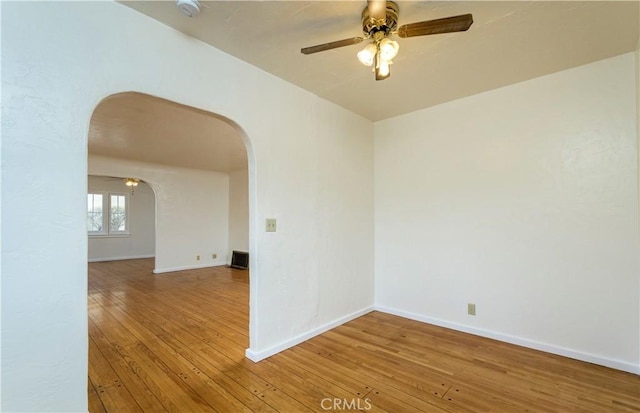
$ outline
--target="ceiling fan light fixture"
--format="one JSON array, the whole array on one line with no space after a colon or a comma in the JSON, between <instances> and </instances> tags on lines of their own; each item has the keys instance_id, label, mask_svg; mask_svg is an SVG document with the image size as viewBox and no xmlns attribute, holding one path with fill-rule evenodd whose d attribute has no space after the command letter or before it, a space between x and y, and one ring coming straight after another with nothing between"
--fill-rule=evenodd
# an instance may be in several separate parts
<instances>
[{"instance_id":1,"label":"ceiling fan light fixture","mask_svg":"<svg viewBox=\"0 0 640 413\"><path fill-rule=\"evenodd\" d=\"M377 52L376 47L374 43L370 43L364 48L361 51L357 53L358 60L366 66L372 66L374 62L375 56Z\"/></svg>"},{"instance_id":2,"label":"ceiling fan light fixture","mask_svg":"<svg viewBox=\"0 0 640 413\"><path fill-rule=\"evenodd\" d=\"M383 80L389 77L390 75L390 62L382 61L381 61L377 68L375 70L375 74L376 80Z\"/></svg>"},{"instance_id":3,"label":"ceiling fan light fixture","mask_svg":"<svg viewBox=\"0 0 640 413\"><path fill-rule=\"evenodd\" d=\"M398 27L399 8L395 2L390 0L368 0L367 5L362 12L362 30L365 37L355 37L327 43L301 49L301 53L306 55L352 45L357 44L365 40L372 41L363 49L357 53L358 60L366 66L373 66L376 80L384 80L390 76L390 66L393 58L397 56L399 49L399 44L395 41L390 39L389 36L396 35L403 38L467 31L473 22L473 15L467 14L423 21L403 25Z\"/></svg>"},{"instance_id":4,"label":"ceiling fan light fixture","mask_svg":"<svg viewBox=\"0 0 640 413\"><path fill-rule=\"evenodd\" d=\"M139 181L138 179L132 178L126 178L125 181L125 185L129 187L134 187L138 185Z\"/></svg>"},{"instance_id":5,"label":"ceiling fan light fixture","mask_svg":"<svg viewBox=\"0 0 640 413\"><path fill-rule=\"evenodd\" d=\"M375 75L375 81L383 80L387 79L390 75L390 66L393 62L381 59L380 53L378 52L375 58L375 65L373 71Z\"/></svg>"},{"instance_id":6,"label":"ceiling fan light fixture","mask_svg":"<svg viewBox=\"0 0 640 413\"><path fill-rule=\"evenodd\" d=\"M396 42L386 37L381 40L379 45L380 53L380 58L384 61L390 62L398 53L399 49L399 44Z\"/></svg>"}]
</instances>

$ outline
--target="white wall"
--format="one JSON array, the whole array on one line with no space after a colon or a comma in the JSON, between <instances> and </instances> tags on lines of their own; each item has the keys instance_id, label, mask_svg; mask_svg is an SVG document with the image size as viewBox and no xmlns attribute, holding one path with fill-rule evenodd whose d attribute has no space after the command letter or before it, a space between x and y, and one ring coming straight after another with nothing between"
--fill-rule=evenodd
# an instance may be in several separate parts
<instances>
[{"instance_id":1,"label":"white wall","mask_svg":"<svg viewBox=\"0 0 640 413\"><path fill-rule=\"evenodd\" d=\"M104 176L88 176L88 192L129 193L128 217L129 234L122 236L89 236L88 243L88 258L89 262L137 258L153 257L155 249L155 196L152 189L145 182L140 182L131 196L130 187L126 187L122 179L117 180Z\"/></svg>"},{"instance_id":2,"label":"white wall","mask_svg":"<svg viewBox=\"0 0 640 413\"><path fill-rule=\"evenodd\" d=\"M244 251L249 251L249 220L248 177L248 169L229 172L229 250L228 263L231 263L231 253L233 250Z\"/></svg>"},{"instance_id":3,"label":"white wall","mask_svg":"<svg viewBox=\"0 0 640 413\"><path fill-rule=\"evenodd\" d=\"M638 169L638 175L639 195L640 193L640 32L639 35L638 43L637 43L635 56L636 58L636 103L637 139L639 164ZM640 299L638 305L638 311L640 315ZM639 250L638 256L640 260L640 250ZM640 343L639 345L639 354L640 352ZM640 208L638 212L640 215ZM639 344L640 342L640 336L639 338ZM640 232L640 226L639 229Z\"/></svg>"},{"instance_id":4,"label":"white wall","mask_svg":"<svg viewBox=\"0 0 640 413\"><path fill-rule=\"evenodd\" d=\"M233 119L247 138L249 162L251 285L250 353L257 359L373 306L373 167L372 126L369 121L114 2L3 2L2 7L2 261L2 409L9 411L87 411L86 210L88 125L94 108L106 96L125 91L138 91L205 110ZM263 223L266 217L278 218L278 232L266 234ZM164 195L155 188L159 206Z\"/></svg>"},{"instance_id":5,"label":"white wall","mask_svg":"<svg viewBox=\"0 0 640 413\"><path fill-rule=\"evenodd\" d=\"M637 372L639 368L638 184L634 55L630 53L381 122L375 124L376 266L376 304L385 310L420 319ZM467 303L477 304L477 317L467 315Z\"/></svg>"},{"instance_id":6,"label":"white wall","mask_svg":"<svg viewBox=\"0 0 640 413\"><path fill-rule=\"evenodd\" d=\"M229 212L229 180L226 174L210 171L189 169L124 160L90 155L88 168L91 174L115 176L135 176L149 183L154 189L156 196L156 247L155 273L226 264L228 248ZM213 259L211 254L216 254L217 258Z\"/></svg>"}]
</instances>

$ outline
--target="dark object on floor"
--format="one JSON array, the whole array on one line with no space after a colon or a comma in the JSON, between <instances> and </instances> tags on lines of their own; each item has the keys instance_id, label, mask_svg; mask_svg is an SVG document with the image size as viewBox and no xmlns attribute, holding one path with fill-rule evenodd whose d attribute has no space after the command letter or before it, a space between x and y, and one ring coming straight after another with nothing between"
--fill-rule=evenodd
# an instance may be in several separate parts
<instances>
[{"instance_id":1,"label":"dark object on floor","mask_svg":"<svg viewBox=\"0 0 640 413\"><path fill-rule=\"evenodd\" d=\"M249 254L248 252L236 251L234 250L232 254L231 266L232 268L243 269L247 269L249 265Z\"/></svg>"}]
</instances>

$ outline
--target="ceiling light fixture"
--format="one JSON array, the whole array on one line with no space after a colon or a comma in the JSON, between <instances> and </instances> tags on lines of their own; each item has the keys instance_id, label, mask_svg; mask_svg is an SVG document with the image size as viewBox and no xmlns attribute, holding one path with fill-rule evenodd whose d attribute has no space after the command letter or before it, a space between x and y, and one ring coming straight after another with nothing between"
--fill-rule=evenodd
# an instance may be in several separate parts
<instances>
[{"instance_id":1,"label":"ceiling light fixture","mask_svg":"<svg viewBox=\"0 0 640 413\"><path fill-rule=\"evenodd\" d=\"M366 66L372 66L374 62L375 56L377 52L376 44L370 43L363 49L359 52L357 54L359 61Z\"/></svg>"},{"instance_id":2,"label":"ceiling light fixture","mask_svg":"<svg viewBox=\"0 0 640 413\"><path fill-rule=\"evenodd\" d=\"M179 10L189 18L195 17L199 14L200 10L200 4L198 0L176 0L176 4Z\"/></svg>"},{"instance_id":3,"label":"ceiling light fixture","mask_svg":"<svg viewBox=\"0 0 640 413\"><path fill-rule=\"evenodd\" d=\"M402 25L398 28L399 7L394 1L384 0L368 0L367 5L362 12L362 37L354 37L303 48L300 52L307 55L343 47L354 45L366 40L372 40L368 45L357 54L358 60L366 66L373 66L376 80L384 80L390 76L390 66L399 49L398 43L390 39L393 34L403 38L467 31L473 22L473 16L469 14L448 17Z\"/></svg>"},{"instance_id":4,"label":"ceiling light fixture","mask_svg":"<svg viewBox=\"0 0 640 413\"><path fill-rule=\"evenodd\" d=\"M386 37L381 40L379 46L381 60L382 59L389 62L397 55L399 48L398 42L392 40Z\"/></svg>"},{"instance_id":5,"label":"ceiling light fixture","mask_svg":"<svg viewBox=\"0 0 640 413\"><path fill-rule=\"evenodd\" d=\"M392 59L398 54L399 46L397 42L389 39L384 31L378 31L373 34L373 42L368 44L357 55L359 61L366 66L373 66L372 70L375 74L375 80L384 80L390 76L390 66L393 62Z\"/></svg>"},{"instance_id":6,"label":"ceiling light fixture","mask_svg":"<svg viewBox=\"0 0 640 413\"><path fill-rule=\"evenodd\" d=\"M138 185L139 181L139 179L133 178L126 178L125 181L125 185L130 187L134 187Z\"/></svg>"},{"instance_id":7,"label":"ceiling light fixture","mask_svg":"<svg viewBox=\"0 0 640 413\"><path fill-rule=\"evenodd\" d=\"M131 193L133 196L135 187L139 185L140 180L136 178L125 178L124 180L126 186L131 188Z\"/></svg>"}]
</instances>

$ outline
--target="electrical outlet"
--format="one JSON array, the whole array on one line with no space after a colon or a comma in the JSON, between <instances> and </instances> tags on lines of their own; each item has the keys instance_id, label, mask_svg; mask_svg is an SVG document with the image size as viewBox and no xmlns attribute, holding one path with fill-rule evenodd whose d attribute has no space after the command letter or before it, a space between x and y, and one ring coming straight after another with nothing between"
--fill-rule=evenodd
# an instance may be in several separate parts
<instances>
[{"instance_id":1,"label":"electrical outlet","mask_svg":"<svg viewBox=\"0 0 640 413\"><path fill-rule=\"evenodd\" d=\"M266 221L266 232L276 232L276 219L274 218L267 218Z\"/></svg>"},{"instance_id":2,"label":"electrical outlet","mask_svg":"<svg viewBox=\"0 0 640 413\"><path fill-rule=\"evenodd\" d=\"M213 253L212 255L212 259L217 259L217 254Z\"/></svg>"},{"instance_id":3,"label":"electrical outlet","mask_svg":"<svg viewBox=\"0 0 640 413\"><path fill-rule=\"evenodd\" d=\"M199 261L200 261L200 255L196 255L196 260Z\"/></svg>"},{"instance_id":4,"label":"electrical outlet","mask_svg":"<svg viewBox=\"0 0 640 413\"><path fill-rule=\"evenodd\" d=\"M473 303L468 303L468 315L476 316L476 305Z\"/></svg>"}]
</instances>

